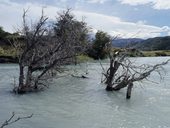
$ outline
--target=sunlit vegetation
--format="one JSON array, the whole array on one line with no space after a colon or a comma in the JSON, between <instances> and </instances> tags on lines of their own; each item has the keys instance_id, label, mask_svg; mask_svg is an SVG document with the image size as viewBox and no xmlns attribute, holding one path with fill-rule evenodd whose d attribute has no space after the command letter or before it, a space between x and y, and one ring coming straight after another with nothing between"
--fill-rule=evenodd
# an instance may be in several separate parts
<instances>
[{"instance_id":1,"label":"sunlit vegetation","mask_svg":"<svg viewBox=\"0 0 170 128\"><path fill-rule=\"evenodd\" d=\"M162 56L170 56L170 50L158 50L156 51L143 51L141 52L145 55L143 56L149 57Z\"/></svg>"},{"instance_id":2,"label":"sunlit vegetation","mask_svg":"<svg viewBox=\"0 0 170 128\"><path fill-rule=\"evenodd\" d=\"M16 49L12 47L8 46L3 46L5 47L0 47L0 56L7 56L16 57Z\"/></svg>"}]
</instances>

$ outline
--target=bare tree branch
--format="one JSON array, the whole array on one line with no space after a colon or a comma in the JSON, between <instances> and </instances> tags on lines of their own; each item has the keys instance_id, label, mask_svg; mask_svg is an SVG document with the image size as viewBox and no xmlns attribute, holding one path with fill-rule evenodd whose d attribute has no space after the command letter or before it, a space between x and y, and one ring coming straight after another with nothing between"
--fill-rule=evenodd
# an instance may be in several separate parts
<instances>
[{"instance_id":1,"label":"bare tree branch","mask_svg":"<svg viewBox=\"0 0 170 128\"><path fill-rule=\"evenodd\" d=\"M19 121L20 120L21 120L30 118L34 115L32 114L28 116L19 117L15 118L16 116L14 112L13 112L10 118L4 121L4 122L0 127L0 128L4 128L5 126L10 125L14 123Z\"/></svg>"},{"instance_id":2,"label":"bare tree branch","mask_svg":"<svg viewBox=\"0 0 170 128\"><path fill-rule=\"evenodd\" d=\"M126 98L129 99L131 95L132 87L133 89L134 82L140 82L145 79L145 80L149 80L148 77L152 74L150 73L155 72L159 74L160 78L162 78L162 76L161 71L163 70L163 66L167 64L170 60L170 59L166 61L159 64L152 65L146 64L139 65L137 66L129 59L128 54L128 49L113 51L111 47L110 49L111 45L107 50L109 51L109 54L110 64L106 72L103 67L104 66L101 66L103 70L104 79L103 82L105 82L107 86L106 85L106 90L109 91L117 91L123 88L127 87L127 93Z\"/></svg>"},{"instance_id":3,"label":"bare tree branch","mask_svg":"<svg viewBox=\"0 0 170 128\"><path fill-rule=\"evenodd\" d=\"M50 77L48 76L54 76L54 74L61 72L62 66L69 64L74 62L77 55L84 52L86 48L87 40L87 34L88 30L85 22L81 21L77 21L74 17L70 12L70 9L69 9L59 14L55 23L51 25L53 27L48 27L49 25L48 21L48 17L44 16L43 10L40 18L34 26L30 27L27 22L26 15L27 11L24 11L23 18L23 26L22 35L24 39L22 43L19 43L23 45L18 45L18 49L20 50L19 63L20 71L19 82L19 86L14 91L21 93L29 92L37 89L41 85L45 86L48 85L43 82L47 81ZM55 71L57 73L51 73Z\"/></svg>"}]
</instances>

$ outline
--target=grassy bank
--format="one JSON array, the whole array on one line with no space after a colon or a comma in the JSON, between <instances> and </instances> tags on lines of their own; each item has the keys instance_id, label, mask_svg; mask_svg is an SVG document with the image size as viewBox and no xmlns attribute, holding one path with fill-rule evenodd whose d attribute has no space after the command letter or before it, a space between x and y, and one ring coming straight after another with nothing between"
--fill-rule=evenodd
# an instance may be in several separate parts
<instances>
[{"instance_id":1,"label":"grassy bank","mask_svg":"<svg viewBox=\"0 0 170 128\"><path fill-rule=\"evenodd\" d=\"M7 46L3 46L5 47L0 47L0 56L5 56L16 57L16 50L14 48Z\"/></svg>"},{"instance_id":2,"label":"grassy bank","mask_svg":"<svg viewBox=\"0 0 170 128\"><path fill-rule=\"evenodd\" d=\"M7 46L1 46L0 49L0 63L18 63L17 54L15 53L17 53L15 49L11 47Z\"/></svg>"},{"instance_id":3,"label":"grassy bank","mask_svg":"<svg viewBox=\"0 0 170 128\"><path fill-rule=\"evenodd\" d=\"M17 62L17 57L16 59L17 53L15 49L9 46L4 46L2 47L1 45L0 50L0 63L10 63ZM143 52L136 50L135 51L133 50L131 51L129 51L129 56L133 57L142 56L149 57L164 56L170 56L170 50L165 50L149 51L141 51ZM91 61L94 59L89 57L86 55L82 55L84 54L77 56L77 58L76 58L78 63L82 63L84 62ZM118 50L117 48L116 50Z\"/></svg>"},{"instance_id":4,"label":"grassy bank","mask_svg":"<svg viewBox=\"0 0 170 128\"><path fill-rule=\"evenodd\" d=\"M77 62L80 63L87 62L88 61L92 61L94 59L86 55L81 54L83 55L81 55L77 56Z\"/></svg>"},{"instance_id":5,"label":"grassy bank","mask_svg":"<svg viewBox=\"0 0 170 128\"><path fill-rule=\"evenodd\" d=\"M143 51L141 52L145 55L143 56L150 57L163 56L170 56L170 50L158 50L156 51Z\"/></svg>"},{"instance_id":6,"label":"grassy bank","mask_svg":"<svg viewBox=\"0 0 170 128\"><path fill-rule=\"evenodd\" d=\"M11 47L6 46L4 47L0 47L0 63L7 63L16 62L17 60L16 61L17 53L15 49ZM78 63L82 63L85 62L94 60L86 55L81 54L83 55L78 55L77 58L76 57Z\"/></svg>"}]
</instances>

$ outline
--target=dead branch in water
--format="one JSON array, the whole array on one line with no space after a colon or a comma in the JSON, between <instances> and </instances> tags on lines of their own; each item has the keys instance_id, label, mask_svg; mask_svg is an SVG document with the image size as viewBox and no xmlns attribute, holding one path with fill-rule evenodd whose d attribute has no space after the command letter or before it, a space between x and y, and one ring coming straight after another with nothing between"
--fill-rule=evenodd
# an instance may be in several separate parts
<instances>
[{"instance_id":1,"label":"dead branch in water","mask_svg":"<svg viewBox=\"0 0 170 128\"><path fill-rule=\"evenodd\" d=\"M22 120L30 118L34 115L33 114L26 116L20 117L16 117L15 113L13 112L10 118L4 121L4 122L0 127L0 128L4 128L5 126L10 125L14 123L20 121L18 120Z\"/></svg>"},{"instance_id":2,"label":"dead branch in water","mask_svg":"<svg viewBox=\"0 0 170 128\"><path fill-rule=\"evenodd\" d=\"M128 56L128 49L121 50L117 51L113 51L110 49L108 49L109 53L109 57L110 61L108 69L106 70L101 66L101 67L103 70L102 75L103 73L104 79L101 81L103 82L107 85L106 88L107 91L117 91L123 88L127 87L127 92L126 97L128 100L131 96L131 92L134 85L134 82L140 82L145 79L146 80L148 80L148 77L152 74L150 73L155 72L159 74L160 78L162 78L162 76L161 74L163 70L163 66L167 64L170 60L170 59L166 61L159 64L152 65L146 64L140 64L136 66L130 59ZM99 64L101 65L101 63Z\"/></svg>"}]
</instances>

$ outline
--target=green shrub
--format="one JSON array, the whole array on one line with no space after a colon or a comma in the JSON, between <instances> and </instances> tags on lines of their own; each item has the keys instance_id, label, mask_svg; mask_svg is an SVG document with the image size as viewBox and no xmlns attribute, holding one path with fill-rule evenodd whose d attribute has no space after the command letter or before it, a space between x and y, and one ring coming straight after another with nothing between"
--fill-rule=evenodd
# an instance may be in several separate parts
<instances>
[{"instance_id":1,"label":"green shrub","mask_svg":"<svg viewBox=\"0 0 170 128\"><path fill-rule=\"evenodd\" d=\"M81 55L77 56L77 62L80 63L81 63L93 60L92 58L86 55Z\"/></svg>"}]
</instances>

